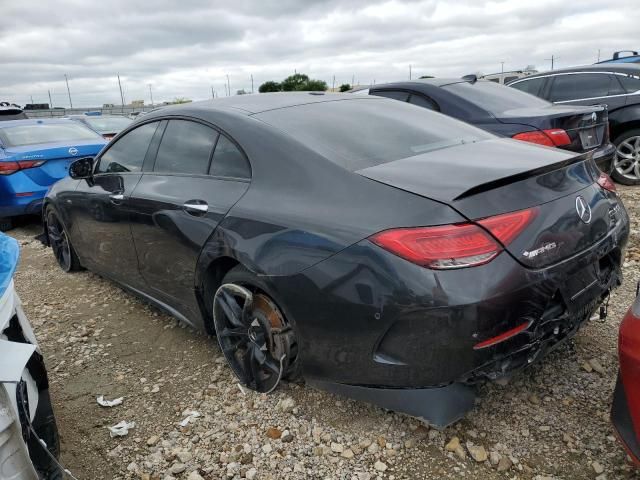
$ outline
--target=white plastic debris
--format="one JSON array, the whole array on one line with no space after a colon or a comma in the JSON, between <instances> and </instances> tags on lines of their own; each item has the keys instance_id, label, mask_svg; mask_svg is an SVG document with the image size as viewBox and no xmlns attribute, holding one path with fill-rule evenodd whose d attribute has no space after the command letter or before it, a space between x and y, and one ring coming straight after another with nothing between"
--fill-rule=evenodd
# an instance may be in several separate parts
<instances>
[{"instance_id":1,"label":"white plastic debris","mask_svg":"<svg viewBox=\"0 0 640 480\"><path fill-rule=\"evenodd\" d=\"M105 400L104 396L102 395L101 395L97 397L97 402L100 406L105 407L113 407L122 404L123 402L124 397L120 397L113 400Z\"/></svg>"},{"instance_id":2,"label":"white plastic debris","mask_svg":"<svg viewBox=\"0 0 640 480\"><path fill-rule=\"evenodd\" d=\"M111 427L108 427L110 434L111 438L119 436L125 436L130 432L128 431L136 426L135 422L120 421L121 422Z\"/></svg>"},{"instance_id":3,"label":"white plastic debris","mask_svg":"<svg viewBox=\"0 0 640 480\"><path fill-rule=\"evenodd\" d=\"M187 411L183 412L183 414L188 416L178 424L182 427L186 427L189 423L194 423L195 419L200 417L201 416L200 412L191 410L193 411Z\"/></svg>"}]
</instances>

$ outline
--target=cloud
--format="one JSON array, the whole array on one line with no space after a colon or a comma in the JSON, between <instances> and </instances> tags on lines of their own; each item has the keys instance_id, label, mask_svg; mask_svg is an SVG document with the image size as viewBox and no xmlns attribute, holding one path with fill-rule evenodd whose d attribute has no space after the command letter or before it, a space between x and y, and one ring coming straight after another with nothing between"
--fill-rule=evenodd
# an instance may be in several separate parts
<instances>
[{"instance_id":1,"label":"cloud","mask_svg":"<svg viewBox=\"0 0 640 480\"><path fill-rule=\"evenodd\" d=\"M593 63L600 49L603 59L616 50L633 48L640 13L631 0L564 2L541 0L535 2L466 0L454 1L297 0L229 1L181 0L87 2L64 0L55 2L26 0L3 3L0 36L0 100L47 102L50 90L55 105L68 105L64 74L69 76L74 105L95 106L104 103L121 103L116 76L119 72L127 100L149 98L148 84L152 85L155 101L184 97L198 99L209 98L212 87L223 96L227 74L233 91L251 88L251 75L256 87L268 79L279 80L297 70L335 84L381 82L407 78L410 64L415 75L459 76L473 72L497 72L503 60L507 69L519 69L531 64L545 70L553 53L559 66Z\"/></svg>"}]
</instances>

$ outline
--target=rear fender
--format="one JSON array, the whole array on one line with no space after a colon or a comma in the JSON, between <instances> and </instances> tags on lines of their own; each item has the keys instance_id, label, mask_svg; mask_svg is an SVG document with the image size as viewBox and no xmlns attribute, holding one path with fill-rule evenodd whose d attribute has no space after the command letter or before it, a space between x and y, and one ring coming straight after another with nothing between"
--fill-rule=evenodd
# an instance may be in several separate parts
<instances>
[{"instance_id":1,"label":"rear fender","mask_svg":"<svg viewBox=\"0 0 640 480\"><path fill-rule=\"evenodd\" d=\"M611 140L613 140L628 130L636 128L640 128L640 104L636 104L628 106L609 112L609 121L611 130L610 135Z\"/></svg>"}]
</instances>

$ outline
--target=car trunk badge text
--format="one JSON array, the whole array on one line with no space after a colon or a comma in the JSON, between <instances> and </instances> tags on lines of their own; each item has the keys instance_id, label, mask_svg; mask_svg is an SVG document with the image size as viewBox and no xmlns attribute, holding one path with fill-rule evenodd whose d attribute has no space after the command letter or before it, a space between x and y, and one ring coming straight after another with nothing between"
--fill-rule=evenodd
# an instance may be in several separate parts
<instances>
[{"instance_id":1,"label":"car trunk badge text","mask_svg":"<svg viewBox=\"0 0 640 480\"><path fill-rule=\"evenodd\" d=\"M524 251L522 255L530 259L554 249L558 246L555 242L550 242L537 249L529 251Z\"/></svg>"}]
</instances>

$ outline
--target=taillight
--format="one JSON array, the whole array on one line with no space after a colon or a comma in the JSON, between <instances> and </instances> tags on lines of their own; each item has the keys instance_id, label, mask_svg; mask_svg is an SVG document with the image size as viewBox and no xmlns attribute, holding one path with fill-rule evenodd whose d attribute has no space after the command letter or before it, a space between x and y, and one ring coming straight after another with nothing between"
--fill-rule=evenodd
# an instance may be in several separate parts
<instances>
[{"instance_id":1,"label":"taillight","mask_svg":"<svg viewBox=\"0 0 640 480\"><path fill-rule=\"evenodd\" d=\"M446 269L467 267L481 265L489 262L501 252L504 245L508 245L531 221L537 213L537 209L528 209L487 218L477 221L477 224L468 222L455 224L431 227L399 228L380 232L369 238L373 243L413 263L433 269Z\"/></svg>"},{"instance_id":2,"label":"taillight","mask_svg":"<svg viewBox=\"0 0 640 480\"><path fill-rule=\"evenodd\" d=\"M512 137L514 139L528 142L553 147L557 147L571 144L571 140L565 130L561 129L548 129L540 131L534 131L518 133Z\"/></svg>"},{"instance_id":3,"label":"taillight","mask_svg":"<svg viewBox=\"0 0 640 480\"><path fill-rule=\"evenodd\" d=\"M4 162L0 162L0 175L10 175L20 170L25 169L34 168L42 165L45 162L43 161L26 160L17 162L13 161Z\"/></svg>"},{"instance_id":4,"label":"taillight","mask_svg":"<svg viewBox=\"0 0 640 480\"><path fill-rule=\"evenodd\" d=\"M9 161L5 161L7 162L0 162L0 175L9 175L14 173L20 170L20 167L17 162Z\"/></svg>"},{"instance_id":5,"label":"taillight","mask_svg":"<svg viewBox=\"0 0 640 480\"><path fill-rule=\"evenodd\" d=\"M598 179L597 180L597 184L602 188L611 192L617 193L617 188L615 184L609 175L603 172L601 172Z\"/></svg>"}]
</instances>

